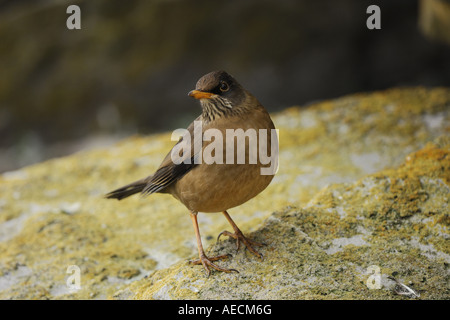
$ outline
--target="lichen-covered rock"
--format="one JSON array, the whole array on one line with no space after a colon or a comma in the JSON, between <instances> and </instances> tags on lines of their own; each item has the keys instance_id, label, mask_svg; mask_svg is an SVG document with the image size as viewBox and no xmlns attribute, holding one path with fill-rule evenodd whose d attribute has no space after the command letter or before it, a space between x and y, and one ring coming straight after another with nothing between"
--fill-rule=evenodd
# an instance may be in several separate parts
<instances>
[{"instance_id":1,"label":"lichen-covered rock","mask_svg":"<svg viewBox=\"0 0 450 320\"><path fill-rule=\"evenodd\" d=\"M228 268L237 268L240 274L225 274L216 272L209 279L195 267L180 263L168 269L156 272L148 278L134 283L128 288L117 293L116 298L159 299L387 299L399 297L394 293L395 282L387 277L394 277L414 290L424 299L446 299L450 297L448 267L450 263L450 253L448 228L450 224L449 208L450 184L450 139L441 139L441 144L429 144L423 149L407 157L406 163L396 169L385 170L365 177L356 182L333 185L324 189L304 208L289 207L271 215L260 229L252 233L252 237L267 244L263 251L264 261L258 261L246 251L236 252L230 260L221 264ZM234 241L222 241L211 248L210 255L234 253Z\"/></svg>"},{"instance_id":2,"label":"lichen-covered rock","mask_svg":"<svg viewBox=\"0 0 450 320\"><path fill-rule=\"evenodd\" d=\"M353 95L301 108L291 108L273 116L275 124L280 130L280 169L272 183L260 196L229 212L244 232L268 244L262 251L265 260L261 262L245 251L234 252L234 242L225 240L215 244L217 234L230 227L220 214L198 214L204 244L210 252L233 253L233 258L219 263L240 270L239 274L214 274L207 279L201 267L188 265L186 261L196 255L195 237L186 209L170 196L157 194L147 198L136 196L120 202L103 199L105 192L152 173L173 144L169 134L130 138L110 148L78 153L68 157L52 160L0 176L0 298L64 299L141 298L163 299L168 298L395 298L388 274L419 291L425 298L448 298L448 187L448 134L450 126L450 89L411 88ZM366 283L370 265L378 266L382 275L382 290L368 290ZM74 265L80 269L80 289L71 289L72 274L69 267Z\"/></svg>"}]
</instances>

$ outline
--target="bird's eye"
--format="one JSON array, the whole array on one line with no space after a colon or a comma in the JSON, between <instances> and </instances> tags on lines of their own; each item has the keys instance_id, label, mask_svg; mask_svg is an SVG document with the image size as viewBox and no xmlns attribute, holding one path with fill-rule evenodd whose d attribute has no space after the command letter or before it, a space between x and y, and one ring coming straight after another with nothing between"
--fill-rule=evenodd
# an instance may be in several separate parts
<instances>
[{"instance_id":1,"label":"bird's eye","mask_svg":"<svg viewBox=\"0 0 450 320\"><path fill-rule=\"evenodd\" d=\"M223 81L221 82L219 87L222 92L225 92L229 90L229 85L225 82Z\"/></svg>"}]
</instances>

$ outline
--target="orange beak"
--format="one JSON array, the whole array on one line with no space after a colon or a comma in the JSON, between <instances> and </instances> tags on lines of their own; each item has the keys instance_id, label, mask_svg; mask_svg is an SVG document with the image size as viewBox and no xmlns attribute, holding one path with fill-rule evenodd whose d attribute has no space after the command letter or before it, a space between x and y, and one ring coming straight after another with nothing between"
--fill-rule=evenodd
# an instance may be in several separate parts
<instances>
[{"instance_id":1,"label":"orange beak","mask_svg":"<svg viewBox=\"0 0 450 320\"><path fill-rule=\"evenodd\" d=\"M188 93L188 96L193 97L197 99L210 99L214 94L207 92L205 92L197 90L193 90Z\"/></svg>"}]
</instances>

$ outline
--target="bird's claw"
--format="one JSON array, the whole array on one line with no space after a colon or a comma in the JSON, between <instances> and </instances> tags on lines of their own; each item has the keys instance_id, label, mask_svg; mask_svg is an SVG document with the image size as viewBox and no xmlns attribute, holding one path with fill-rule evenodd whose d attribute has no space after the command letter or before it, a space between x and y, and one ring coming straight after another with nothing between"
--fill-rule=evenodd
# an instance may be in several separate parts
<instances>
[{"instance_id":1,"label":"bird's claw","mask_svg":"<svg viewBox=\"0 0 450 320\"><path fill-rule=\"evenodd\" d=\"M193 260L190 261L191 264L197 265L202 264L205 269L208 278L210 276L211 272L210 268L213 268L219 271L228 273L235 272L239 273L240 272L235 269L229 269L221 267L213 263L213 261L215 261L225 259L231 257L232 256L230 254L222 255L210 258L205 255L201 255L199 259Z\"/></svg>"},{"instance_id":2,"label":"bird's claw","mask_svg":"<svg viewBox=\"0 0 450 320\"><path fill-rule=\"evenodd\" d=\"M263 255L254 249L253 246L261 247L265 245L266 244L260 243L245 237L242 232L238 231L234 233L225 230L218 235L217 240L218 242L222 235L230 237L235 239L236 241L236 247L238 251L240 248L240 243L243 242L247 249L255 255L262 260L263 260Z\"/></svg>"}]
</instances>

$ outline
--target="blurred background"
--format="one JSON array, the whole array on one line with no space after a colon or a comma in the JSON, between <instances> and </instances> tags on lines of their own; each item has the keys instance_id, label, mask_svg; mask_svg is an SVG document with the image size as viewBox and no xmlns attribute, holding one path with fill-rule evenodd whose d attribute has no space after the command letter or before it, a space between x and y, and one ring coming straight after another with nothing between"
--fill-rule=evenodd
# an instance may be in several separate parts
<instances>
[{"instance_id":1,"label":"blurred background","mask_svg":"<svg viewBox=\"0 0 450 320\"><path fill-rule=\"evenodd\" d=\"M356 92L377 90L402 86L450 86L450 0L388 0L384 1L346 0L279 0L275 1L255 0L202 1L176 0L90 0L82 1L20 0L10 1L0 0L0 173L53 157L62 156L83 149L107 145L132 134L148 134L185 127L200 113L200 106L187 95L201 75L220 68L232 74L272 112L294 105L303 105ZM368 30L366 9L371 3L381 7L381 30ZM67 7L74 4L81 8L81 30L67 30Z\"/></svg>"}]
</instances>

